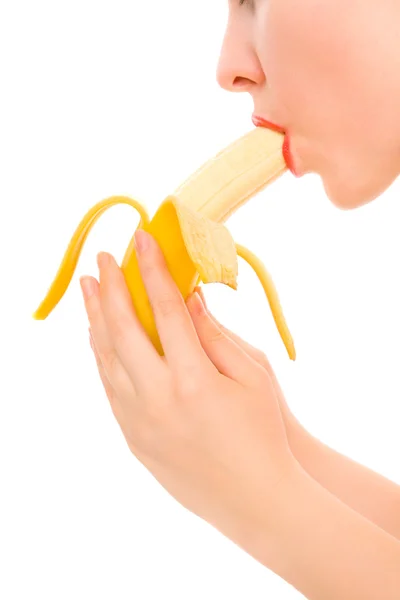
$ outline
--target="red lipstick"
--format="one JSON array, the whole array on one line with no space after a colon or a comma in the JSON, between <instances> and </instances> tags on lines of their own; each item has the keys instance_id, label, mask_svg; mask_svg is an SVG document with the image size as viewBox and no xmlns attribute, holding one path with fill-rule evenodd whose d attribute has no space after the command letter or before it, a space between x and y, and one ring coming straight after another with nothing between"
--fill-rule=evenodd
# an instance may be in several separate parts
<instances>
[{"instance_id":1,"label":"red lipstick","mask_svg":"<svg viewBox=\"0 0 400 600\"><path fill-rule=\"evenodd\" d=\"M286 164L288 168L295 177L300 177L295 168L293 157L291 153L289 135L284 128L276 124L266 120L256 115L252 115L252 120L253 124L257 127L263 127L268 128L279 133L284 134L284 140L282 149L282 153Z\"/></svg>"},{"instance_id":2,"label":"red lipstick","mask_svg":"<svg viewBox=\"0 0 400 600\"><path fill-rule=\"evenodd\" d=\"M299 177L299 175L295 168L294 163L293 157L290 150L290 139L288 133L286 133L284 139L284 141L282 149L282 153L285 161L288 168L295 177Z\"/></svg>"},{"instance_id":3,"label":"red lipstick","mask_svg":"<svg viewBox=\"0 0 400 600\"><path fill-rule=\"evenodd\" d=\"M278 125L264 119L263 118L256 115L252 115L252 120L253 124L257 127L258 126L265 127L283 134L286 131L282 127Z\"/></svg>"}]
</instances>

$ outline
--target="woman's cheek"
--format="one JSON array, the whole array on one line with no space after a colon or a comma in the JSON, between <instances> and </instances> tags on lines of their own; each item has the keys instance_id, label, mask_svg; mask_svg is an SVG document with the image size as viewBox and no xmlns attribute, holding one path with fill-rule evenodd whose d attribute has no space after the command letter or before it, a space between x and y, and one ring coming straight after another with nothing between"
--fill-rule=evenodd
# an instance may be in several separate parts
<instances>
[{"instance_id":1,"label":"woman's cheek","mask_svg":"<svg viewBox=\"0 0 400 600\"><path fill-rule=\"evenodd\" d=\"M337 129L337 114L343 111L345 94L341 92L352 85L354 75L353 68L349 62L350 40L348 40L337 14L337 4L344 0L327 0L323 2L312 0L302 0L300 9L298 0L272 0L261 4L257 25L258 51L277 110L285 110L288 123L292 122L303 133L307 131L312 135L330 126L333 133ZM328 114L330 118L330 124L326 118Z\"/></svg>"},{"instance_id":2,"label":"woman's cheek","mask_svg":"<svg viewBox=\"0 0 400 600\"><path fill-rule=\"evenodd\" d=\"M378 115L375 108L383 103L378 91L369 89L372 84L357 55L362 40L354 40L354 23L341 24L338 13L338 5L344 0L327 0L323 2L312 0L302 0L300 11L296 0L272 0L262 3L257 24L257 50L268 84L266 110L271 111L271 117L285 125L290 131L294 148L306 172L316 172L322 177L328 197L340 208L354 208L374 199L386 189L396 175L392 157L387 150L390 145L393 153L393 141L386 139L388 128L384 126L387 115Z\"/></svg>"},{"instance_id":3,"label":"woman's cheek","mask_svg":"<svg viewBox=\"0 0 400 600\"><path fill-rule=\"evenodd\" d=\"M310 118L315 115L316 91L317 81L321 79L314 59L310 59L313 53L307 33L310 25L306 22L306 30L281 8L278 3L272 1L269 10L262 11L259 19L257 36L258 46L257 50L267 80L271 105L268 109L288 127L293 126L300 130L310 130Z\"/></svg>"}]
</instances>

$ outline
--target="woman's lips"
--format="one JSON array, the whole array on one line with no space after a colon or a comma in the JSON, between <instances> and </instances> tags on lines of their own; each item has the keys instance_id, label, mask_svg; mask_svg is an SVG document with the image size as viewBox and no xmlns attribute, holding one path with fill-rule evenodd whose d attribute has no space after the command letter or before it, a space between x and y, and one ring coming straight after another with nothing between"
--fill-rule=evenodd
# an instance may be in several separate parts
<instances>
[{"instance_id":1,"label":"woman's lips","mask_svg":"<svg viewBox=\"0 0 400 600\"><path fill-rule=\"evenodd\" d=\"M286 133L284 139L282 150L282 153L285 161L288 168L295 177L300 177L300 175L295 168L293 156L290 149L290 138L288 133Z\"/></svg>"},{"instance_id":2,"label":"woman's lips","mask_svg":"<svg viewBox=\"0 0 400 600\"><path fill-rule=\"evenodd\" d=\"M288 132L286 132L284 128L276 124L266 120L256 115L252 115L252 120L253 124L257 127L263 127L268 128L274 131L284 134L284 140L282 149L282 153L286 164L288 168L294 176L298 177L300 176L295 167L293 156L291 152L290 145L290 140Z\"/></svg>"},{"instance_id":3,"label":"woman's lips","mask_svg":"<svg viewBox=\"0 0 400 600\"><path fill-rule=\"evenodd\" d=\"M278 125L268 121L256 115L252 115L252 119L253 123L256 127L258 126L265 127L283 134L286 131L282 127Z\"/></svg>"}]
</instances>

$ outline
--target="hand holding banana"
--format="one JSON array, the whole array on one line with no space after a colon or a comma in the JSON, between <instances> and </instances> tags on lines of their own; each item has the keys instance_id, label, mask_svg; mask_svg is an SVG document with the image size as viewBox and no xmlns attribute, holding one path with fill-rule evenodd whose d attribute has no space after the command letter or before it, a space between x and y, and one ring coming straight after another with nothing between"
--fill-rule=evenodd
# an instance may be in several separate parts
<instances>
[{"instance_id":1,"label":"hand holding banana","mask_svg":"<svg viewBox=\"0 0 400 600\"><path fill-rule=\"evenodd\" d=\"M207 162L190 177L170 196L164 200L151 220L143 206L135 200L124 196L115 196L98 203L84 217L73 235L56 276L46 296L33 315L35 319L45 319L62 298L71 280L85 240L91 228L106 209L118 203L129 204L139 212L141 219L139 228L149 232L157 242L164 256L170 273L185 301L200 281L204 283L221 282L237 290L237 256L243 258L256 272L267 296L276 325L291 359L295 360L296 354L292 338L286 324L272 279L259 259L243 246L236 244L223 224L237 209L267 185L285 172L287 168L282 152L283 134L265 128L257 127L233 143ZM153 313L140 272L133 237L124 256L121 268L137 315L151 341L161 355L164 351L156 326Z\"/></svg>"},{"instance_id":2,"label":"hand holding banana","mask_svg":"<svg viewBox=\"0 0 400 600\"><path fill-rule=\"evenodd\" d=\"M115 417L131 451L175 499L189 510L208 521L231 539L251 551L253 540L259 538L265 541L271 532L284 480L299 468L290 451L278 400L272 379L267 370L238 344L221 330L205 308L196 290L185 302L167 267L163 254L152 236L142 230L136 230L137 257L139 269L154 316L164 356L160 356L135 313L123 273L111 255L102 253L98 259L100 273L99 282L91 277L81 279L94 350L101 379Z\"/></svg>"},{"instance_id":3,"label":"hand holding banana","mask_svg":"<svg viewBox=\"0 0 400 600\"><path fill-rule=\"evenodd\" d=\"M236 288L237 254L252 265L265 289L277 326L291 359L296 358L293 343L286 326L272 282L258 259L233 241L223 223L234 210L285 170L281 135L259 127L224 150L195 173L171 196L167 197L151 220L142 206L133 199L115 196L98 204L88 212L74 234L52 286L34 316L39 319L46 318L67 289L88 231L107 207L122 201L136 208L141 216L141 222L131 241L120 269L111 255L103 253L98 256L100 278L81 278L93 349L101 379L114 414L132 453L179 503L203 519L310 598L343 597L372 597L377 598L387 581L387 573L393 573L392 598L398 598L399 546L392 532L398 530L395 510L398 494L397 488L329 449L308 434L292 416L270 364L260 352L221 326L207 310L196 290L198 282L217 281ZM365 581L365 572L379 574Z\"/></svg>"}]
</instances>

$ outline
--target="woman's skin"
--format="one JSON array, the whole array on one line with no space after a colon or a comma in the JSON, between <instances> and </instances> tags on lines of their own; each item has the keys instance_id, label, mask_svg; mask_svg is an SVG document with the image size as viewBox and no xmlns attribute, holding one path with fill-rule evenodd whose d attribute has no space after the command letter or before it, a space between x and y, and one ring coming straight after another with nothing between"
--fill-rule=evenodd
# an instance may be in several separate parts
<instances>
[{"instance_id":1,"label":"woman's skin","mask_svg":"<svg viewBox=\"0 0 400 600\"><path fill-rule=\"evenodd\" d=\"M267 357L217 322L197 292L184 301L169 273L162 254L154 239L143 231L135 233L140 271L151 303L165 356L158 355L137 319L123 274L111 255L99 254L99 282L90 276L81 279L91 335L91 344L105 391L130 450L178 502L208 522L311 600L398 600L400 596L400 486L333 451L310 435L298 422L290 410ZM219 84L228 90L251 93L254 103L254 113L288 129L297 173L315 172L321 176L329 199L343 210L358 207L378 197L400 173L400 124L396 110L400 103L400 58L399 43L400 3L396 0L246 0L242 7L239 0L229 2L229 17L217 73Z\"/></svg>"},{"instance_id":2,"label":"woman's skin","mask_svg":"<svg viewBox=\"0 0 400 600\"><path fill-rule=\"evenodd\" d=\"M217 72L218 82L224 89L251 94L255 113L286 128L289 132L296 168L300 173L315 172L321 176L328 196L334 204L344 209L355 208L379 196L400 174L400 54L399 43L400 3L396 0L246 0L241 7L238 0L229 0L229 17Z\"/></svg>"}]
</instances>

